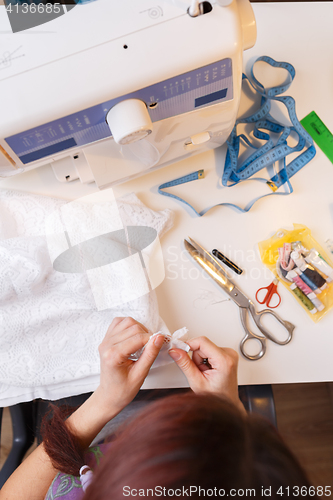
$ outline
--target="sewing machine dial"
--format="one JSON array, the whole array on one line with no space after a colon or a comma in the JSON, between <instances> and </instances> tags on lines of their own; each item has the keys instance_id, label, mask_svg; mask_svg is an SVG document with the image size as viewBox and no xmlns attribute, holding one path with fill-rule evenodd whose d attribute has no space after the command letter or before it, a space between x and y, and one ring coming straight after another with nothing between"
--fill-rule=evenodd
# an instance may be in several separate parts
<instances>
[{"instance_id":1,"label":"sewing machine dial","mask_svg":"<svg viewBox=\"0 0 333 500\"><path fill-rule=\"evenodd\" d=\"M112 126L108 127L109 117L113 109L121 108L126 103L141 102L145 107L138 112L141 116L142 125L131 130L126 124L126 132L121 132L120 138L115 140L120 144L128 144L147 136L152 131L152 123L212 105L233 100L233 86L232 63L231 59L227 58L136 91L45 124L30 130L25 131L5 139L24 165L32 162L77 146L81 147L111 136ZM122 119L117 113L117 128ZM155 105L150 108L150 102ZM133 117L133 108L130 113ZM122 110L121 115L126 116Z\"/></svg>"}]
</instances>

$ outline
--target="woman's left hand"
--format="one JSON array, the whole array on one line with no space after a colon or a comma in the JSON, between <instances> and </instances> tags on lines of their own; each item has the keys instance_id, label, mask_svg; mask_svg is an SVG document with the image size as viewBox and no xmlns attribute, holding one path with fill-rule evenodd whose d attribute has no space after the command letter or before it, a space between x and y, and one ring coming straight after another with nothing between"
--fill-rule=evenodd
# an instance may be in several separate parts
<instances>
[{"instance_id":1,"label":"woman's left hand","mask_svg":"<svg viewBox=\"0 0 333 500\"><path fill-rule=\"evenodd\" d=\"M154 337L149 341L150 335L145 327L130 317L125 318L119 317L113 320L102 342L99 347L99 351L101 363L101 369L100 384L95 393L99 398L105 410L108 411L108 407L113 414L115 410L119 412L128 404L132 401L143 383L164 342L164 337L160 335ZM141 356L138 361L133 361L127 358L145 345L147 344Z\"/></svg>"},{"instance_id":2,"label":"woman's left hand","mask_svg":"<svg viewBox=\"0 0 333 500\"><path fill-rule=\"evenodd\" d=\"M75 435L81 448L86 449L108 421L118 414L135 396L142 384L159 352L164 340L162 335L155 336L149 341L150 335L145 327L131 318L115 318L108 330L104 339L99 348L101 363L101 370L100 385L92 395L66 420L66 424ZM0 494L1 500L42 500L45 496L50 485L57 472L41 443L16 470L3 487ZM129 355L143 347L148 342L139 360L135 362L128 359Z\"/></svg>"}]
</instances>

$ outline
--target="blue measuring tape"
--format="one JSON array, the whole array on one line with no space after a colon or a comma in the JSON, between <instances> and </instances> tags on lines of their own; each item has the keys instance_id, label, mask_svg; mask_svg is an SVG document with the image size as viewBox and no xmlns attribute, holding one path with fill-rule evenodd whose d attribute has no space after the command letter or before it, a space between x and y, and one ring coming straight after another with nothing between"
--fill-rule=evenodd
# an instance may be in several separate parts
<instances>
[{"instance_id":1,"label":"blue measuring tape","mask_svg":"<svg viewBox=\"0 0 333 500\"><path fill-rule=\"evenodd\" d=\"M199 212L191 205L183 199L164 190L171 187L189 182L204 177L204 171L200 170L160 185L157 191L162 195L174 198L190 207L198 216L202 216L214 207L221 206L229 206L244 213L249 211L257 200L272 195L287 195L293 192L289 179L302 168L315 156L316 152L312 138L301 125L296 115L295 106L295 100L290 96L281 96L290 86L296 74L294 67L290 64L285 62L278 62L267 56L262 56L255 61L251 69L251 80L244 73L242 77L243 82L247 81L261 97L260 109L247 118L238 119L227 141L227 151L222 179L222 186L233 186L245 180L254 180L266 183L273 192L260 196L253 200L244 208L231 203L220 203L207 208ZM254 65L260 61L264 62L275 68L283 68L289 72L290 81L284 85L267 89L254 77ZM280 102L286 106L292 126L284 126L277 122L270 114L272 101ZM261 147L255 146L245 134L237 135L237 128L238 124L253 124L253 137L267 142ZM281 162L279 171L269 180L262 178L249 179L262 169L271 166L277 162ZM238 163L240 140L256 151L239 165ZM287 140L292 132L297 133L298 139L296 146L292 147L287 144ZM298 156L288 164L286 164L286 156L296 152L301 152ZM276 192L278 188L287 183L290 192ZM275 144L267 132L272 132L280 135Z\"/></svg>"}]
</instances>

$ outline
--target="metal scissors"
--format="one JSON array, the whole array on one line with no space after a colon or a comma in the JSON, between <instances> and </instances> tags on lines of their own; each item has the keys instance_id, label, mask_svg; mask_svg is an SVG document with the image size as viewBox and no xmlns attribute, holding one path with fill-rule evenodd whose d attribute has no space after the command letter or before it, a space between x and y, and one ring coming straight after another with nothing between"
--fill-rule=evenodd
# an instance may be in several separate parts
<instances>
[{"instance_id":1,"label":"metal scissors","mask_svg":"<svg viewBox=\"0 0 333 500\"><path fill-rule=\"evenodd\" d=\"M262 358L266 351L266 341L270 340L275 343L281 345L286 345L291 341L295 326L291 323L280 318L275 312L270 309L265 309L259 312L256 312L253 302L242 293L229 277L226 272L215 258L211 254L189 237L190 242L184 239L185 248L191 256L210 276L230 297L239 306L241 320L245 335L240 343L240 350L244 357L250 360L256 360ZM281 341L273 336L261 323L262 317L267 314L272 315L275 319L281 323L288 333L286 340ZM260 344L260 350L257 354L253 355L248 354L245 349L246 342L252 339L257 340ZM247 325L247 315L251 315L258 329L263 335L256 334L250 331Z\"/></svg>"},{"instance_id":2,"label":"metal scissors","mask_svg":"<svg viewBox=\"0 0 333 500\"><path fill-rule=\"evenodd\" d=\"M256 299L259 304L266 304L266 306L272 309L277 307L280 305L281 301L281 297L279 293L277 291L278 279L275 278L271 284L269 286L260 288L256 293ZM261 290L267 290L267 291L263 300L261 302L258 298L258 295ZM274 306L270 305L272 299L275 301L273 298L276 295L278 299L278 303Z\"/></svg>"}]
</instances>

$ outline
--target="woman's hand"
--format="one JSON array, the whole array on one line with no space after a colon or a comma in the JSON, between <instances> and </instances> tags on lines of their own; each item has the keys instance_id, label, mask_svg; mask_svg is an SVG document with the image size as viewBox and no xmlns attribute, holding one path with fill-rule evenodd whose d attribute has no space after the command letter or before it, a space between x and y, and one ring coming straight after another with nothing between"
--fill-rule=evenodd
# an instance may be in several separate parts
<instances>
[{"instance_id":1,"label":"woman's hand","mask_svg":"<svg viewBox=\"0 0 333 500\"><path fill-rule=\"evenodd\" d=\"M108 405L114 411L115 407L120 412L134 398L144 381L164 342L164 338L161 334L149 340L150 335L145 327L132 318L128 317L126 318L115 318L111 324L99 348L101 367L100 385L96 391L107 412ZM127 358L145 345L147 344L141 356L138 361L131 361Z\"/></svg>"},{"instance_id":2,"label":"woman's hand","mask_svg":"<svg viewBox=\"0 0 333 500\"><path fill-rule=\"evenodd\" d=\"M187 342L193 352L192 360L186 352L179 349L171 349L169 353L185 375L191 388L195 393L210 392L227 396L230 399L239 407L243 410L245 409L239 399L237 377L238 355L236 351L230 348L221 348L216 345L206 337L199 337Z\"/></svg>"},{"instance_id":3,"label":"woman's hand","mask_svg":"<svg viewBox=\"0 0 333 500\"><path fill-rule=\"evenodd\" d=\"M121 411L134 397L140 388L164 341L164 337L160 335L154 337L148 342L150 336L146 328L131 318L116 318L112 323L99 349L101 360L101 376L99 388L65 421L69 428L76 436L82 449L86 449L107 422ZM46 452L42 443L29 456L12 475L1 490L0 497L5 500L42 500L45 496L50 485L57 472ZM128 356L148 343L139 360L135 362L128 360Z\"/></svg>"}]
</instances>

